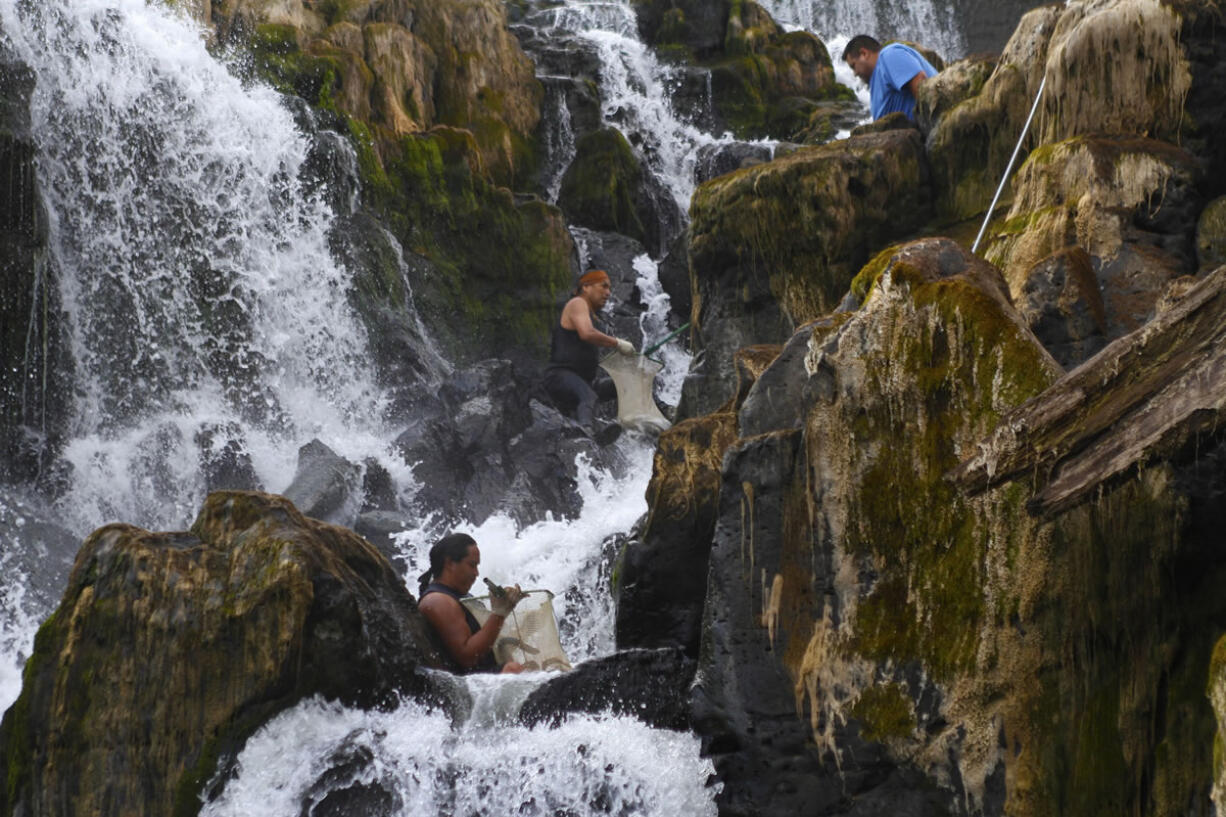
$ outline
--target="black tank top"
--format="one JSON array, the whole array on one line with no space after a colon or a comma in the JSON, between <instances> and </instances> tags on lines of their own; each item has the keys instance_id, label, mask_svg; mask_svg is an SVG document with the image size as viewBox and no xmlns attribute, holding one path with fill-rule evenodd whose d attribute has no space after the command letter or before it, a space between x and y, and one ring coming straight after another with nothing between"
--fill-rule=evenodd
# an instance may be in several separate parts
<instances>
[{"instance_id":1,"label":"black tank top","mask_svg":"<svg viewBox=\"0 0 1226 817\"><path fill-rule=\"evenodd\" d=\"M450 659L459 674L490 672L495 673L501 671L501 666L494 657L492 650L486 652L472 669L463 669L450 655L441 643L441 639L436 639L440 654ZM481 629L481 625L471 611L463 604L462 597L457 591L446 585L436 582L428 585L422 594L422 598L431 593L442 593L451 597L459 603L471 632L475 634Z\"/></svg>"},{"instance_id":2,"label":"black tank top","mask_svg":"<svg viewBox=\"0 0 1226 817\"><path fill-rule=\"evenodd\" d=\"M596 378L599 359L599 349L594 345L583 341L575 330L563 328L560 323L554 325L551 337L551 351L549 364L551 368L568 368L590 383ZM593 324L599 329L599 325L593 319Z\"/></svg>"}]
</instances>

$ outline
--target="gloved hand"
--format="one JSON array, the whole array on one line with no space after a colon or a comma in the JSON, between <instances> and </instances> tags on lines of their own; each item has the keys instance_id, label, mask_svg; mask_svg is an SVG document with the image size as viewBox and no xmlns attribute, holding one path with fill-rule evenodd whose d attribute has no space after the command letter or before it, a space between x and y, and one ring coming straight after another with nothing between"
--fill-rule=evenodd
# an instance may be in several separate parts
<instances>
[{"instance_id":1,"label":"gloved hand","mask_svg":"<svg viewBox=\"0 0 1226 817\"><path fill-rule=\"evenodd\" d=\"M500 588L501 593L494 592L495 586L491 586L490 603L492 613L505 618L509 616L514 608L527 594L517 584L510 587Z\"/></svg>"},{"instance_id":2,"label":"gloved hand","mask_svg":"<svg viewBox=\"0 0 1226 817\"><path fill-rule=\"evenodd\" d=\"M617 351L622 354L627 356L636 354L636 351L634 347L628 340L618 338L617 341Z\"/></svg>"}]
</instances>

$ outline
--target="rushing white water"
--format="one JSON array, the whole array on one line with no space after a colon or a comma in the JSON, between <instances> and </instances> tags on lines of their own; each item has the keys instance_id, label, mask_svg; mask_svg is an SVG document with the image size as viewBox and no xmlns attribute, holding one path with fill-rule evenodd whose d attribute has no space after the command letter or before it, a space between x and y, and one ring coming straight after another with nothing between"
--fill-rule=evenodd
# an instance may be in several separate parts
<instances>
[{"instance_id":1,"label":"rushing white water","mask_svg":"<svg viewBox=\"0 0 1226 817\"><path fill-rule=\"evenodd\" d=\"M273 91L244 85L207 52L197 26L143 0L86 0L27 3L3 0L0 15L19 54L39 75L30 113L39 146L39 178L51 215L52 248L63 274L62 291L76 368L74 422L63 458L71 467L70 486L59 507L70 527L84 531L115 518L156 529L185 528L204 496L201 456L233 439L247 452L264 487L281 491L293 477L297 446L315 436L355 462L373 456L406 482L409 472L387 453L386 397L373 382L364 330L343 296L353 275L334 260L327 241L334 219L323 189L308 189L299 179L311 145Z\"/></svg>"},{"instance_id":2,"label":"rushing white water","mask_svg":"<svg viewBox=\"0 0 1226 817\"><path fill-rule=\"evenodd\" d=\"M837 61L847 41L854 35L867 34L883 42L890 39L899 39L918 43L934 49L948 62L965 56L967 42L948 7L929 0L772 0L759 0L760 4L781 24L802 28L815 34L826 42L832 58ZM842 40L836 50L835 39Z\"/></svg>"},{"instance_id":3,"label":"rushing white water","mask_svg":"<svg viewBox=\"0 0 1226 817\"><path fill-rule=\"evenodd\" d=\"M547 42L571 40L591 50L598 59L602 119L622 132L650 169L671 193L682 213L687 212L696 183L695 173L700 149L735 142L729 134L709 134L676 108L673 100L685 81L681 70L658 59L653 50L639 38L635 11L630 0L607 0L601 2L568 0L556 5L544 5L529 17Z\"/></svg>"},{"instance_id":4,"label":"rushing white water","mask_svg":"<svg viewBox=\"0 0 1226 817\"><path fill-rule=\"evenodd\" d=\"M716 814L703 780L709 771L688 761L697 752L693 736L647 728L633 719L575 716L556 729L477 725L480 740L469 739L468 729L453 730L446 717L407 702L390 714L355 711L311 700L273 720L251 739L240 758L240 771L221 800L203 808L202 817L247 817L256 803L261 817L292 817L310 812L331 790L314 785L334 757L368 756L374 759L344 777L343 785L363 784L379 791L387 813L410 815L518 814L522 815L589 814L656 815L663 817L696 817Z\"/></svg>"}]
</instances>

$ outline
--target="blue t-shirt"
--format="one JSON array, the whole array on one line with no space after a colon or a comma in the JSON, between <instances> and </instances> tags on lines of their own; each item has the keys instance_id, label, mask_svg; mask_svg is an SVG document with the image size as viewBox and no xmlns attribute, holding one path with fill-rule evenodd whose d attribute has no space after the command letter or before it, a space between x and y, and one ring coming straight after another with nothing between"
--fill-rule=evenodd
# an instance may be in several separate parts
<instances>
[{"instance_id":1,"label":"blue t-shirt","mask_svg":"<svg viewBox=\"0 0 1226 817\"><path fill-rule=\"evenodd\" d=\"M914 49L904 44L893 43L883 47L878 53L877 63L870 80L870 108L873 119L878 119L892 112L901 111L909 118L913 118L913 113L916 102L915 97L906 89L906 85L922 70L929 78L939 73L925 58Z\"/></svg>"}]
</instances>

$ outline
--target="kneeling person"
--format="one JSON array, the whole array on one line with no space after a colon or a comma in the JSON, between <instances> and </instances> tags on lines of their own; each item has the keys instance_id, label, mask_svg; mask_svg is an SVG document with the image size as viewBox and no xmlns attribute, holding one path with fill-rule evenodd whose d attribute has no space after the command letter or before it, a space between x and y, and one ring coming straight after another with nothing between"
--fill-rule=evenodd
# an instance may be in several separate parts
<instances>
[{"instance_id":1,"label":"kneeling person","mask_svg":"<svg viewBox=\"0 0 1226 817\"><path fill-rule=\"evenodd\" d=\"M443 538L430 549L430 568L420 576L419 608L433 628L443 652L454 662L460 673L517 673L523 670L522 665L512 661L500 666L493 655L493 648L505 620L519 601L527 595L516 585L505 589L502 596L490 595L491 614L483 626L461 601L469 592L478 575L480 553L476 542L467 534L457 533Z\"/></svg>"},{"instance_id":2,"label":"kneeling person","mask_svg":"<svg viewBox=\"0 0 1226 817\"><path fill-rule=\"evenodd\" d=\"M614 347L623 354L632 355L636 351L630 342L605 333L597 328L595 316L606 304L611 294L609 275L603 270L590 270L581 277L574 296L569 299L552 331L550 362L544 378L544 387L560 409L571 414L580 424L594 431L594 414L597 401L616 397L615 387L608 377L598 377L599 348Z\"/></svg>"}]
</instances>

